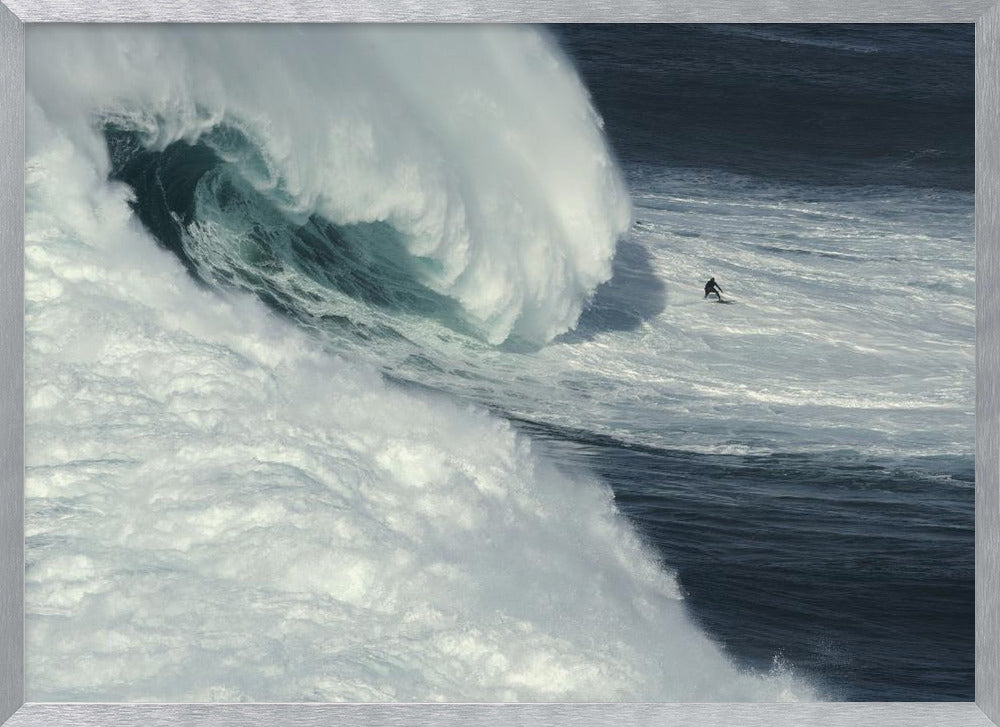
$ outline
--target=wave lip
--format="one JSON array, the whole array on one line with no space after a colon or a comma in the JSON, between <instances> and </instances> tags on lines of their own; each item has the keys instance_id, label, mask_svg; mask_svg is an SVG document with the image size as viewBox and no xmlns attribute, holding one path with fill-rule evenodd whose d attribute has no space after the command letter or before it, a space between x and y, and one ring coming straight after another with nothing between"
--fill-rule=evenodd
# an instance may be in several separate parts
<instances>
[{"instance_id":1,"label":"wave lip","mask_svg":"<svg viewBox=\"0 0 1000 727\"><path fill-rule=\"evenodd\" d=\"M141 132L147 148L162 149L181 138L192 143L222 123L239 130L259 151L236 161L243 176L293 220L304 222L315 212L337 225L383 222L395 228L411 257L418 282L459 302L467 321L491 344L513 337L541 344L573 327L594 287L610 278L615 242L628 228L631 212L627 191L603 135L602 124L572 66L545 32L526 27L350 28L88 28L86 35L65 27L34 35L29 54L39 101L51 118L75 115L81 110Z\"/></svg>"}]
</instances>

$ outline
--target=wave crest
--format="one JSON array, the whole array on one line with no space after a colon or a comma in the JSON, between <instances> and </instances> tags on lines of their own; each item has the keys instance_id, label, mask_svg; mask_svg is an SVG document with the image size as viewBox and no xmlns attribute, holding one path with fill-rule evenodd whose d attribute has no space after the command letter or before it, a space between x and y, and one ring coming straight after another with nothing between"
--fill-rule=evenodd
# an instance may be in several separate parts
<instances>
[{"instance_id":1,"label":"wave crest","mask_svg":"<svg viewBox=\"0 0 1000 727\"><path fill-rule=\"evenodd\" d=\"M96 43L65 27L35 37L29 49L33 89L49 117L78 116L80 108L140 132L147 148L162 150L176 140L194 141L223 124L240 131L260 153L232 157L244 178L299 224L318 214L339 226L378 222L393 226L409 254L419 283L458 302L466 322L493 344L512 337L540 344L573 327L594 288L609 278L616 239L627 229L632 209L621 176L604 139L600 121L571 64L544 32L530 28L325 28L120 28L87 30L102 36Z\"/></svg>"}]
</instances>

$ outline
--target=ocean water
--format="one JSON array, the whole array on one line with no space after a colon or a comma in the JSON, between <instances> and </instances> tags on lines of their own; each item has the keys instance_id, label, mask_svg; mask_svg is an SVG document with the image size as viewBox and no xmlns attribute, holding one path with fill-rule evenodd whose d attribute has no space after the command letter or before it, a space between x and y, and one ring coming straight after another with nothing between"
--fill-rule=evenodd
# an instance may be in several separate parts
<instances>
[{"instance_id":1,"label":"ocean water","mask_svg":"<svg viewBox=\"0 0 1000 727\"><path fill-rule=\"evenodd\" d=\"M26 292L28 697L33 700L556 700L972 700L974 469L973 35L971 26L678 26L514 27L42 27L29 29ZM734 305L705 302L701 286L714 275Z\"/></svg>"}]
</instances>

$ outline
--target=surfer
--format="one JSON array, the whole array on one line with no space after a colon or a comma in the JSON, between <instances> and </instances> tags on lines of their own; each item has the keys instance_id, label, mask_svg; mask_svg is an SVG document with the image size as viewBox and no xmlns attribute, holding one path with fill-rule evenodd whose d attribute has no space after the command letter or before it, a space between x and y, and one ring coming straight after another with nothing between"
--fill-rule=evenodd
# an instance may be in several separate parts
<instances>
[{"instance_id":1,"label":"surfer","mask_svg":"<svg viewBox=\"0 0 1000 727\"><path fill-rule=\"evenodd\" d=\"M708 298L709 295L713 293L717 295L719 301L722 302L722 289L717 284L713 276L705 285L705 298Z\"/></svg>"}]
</instances>

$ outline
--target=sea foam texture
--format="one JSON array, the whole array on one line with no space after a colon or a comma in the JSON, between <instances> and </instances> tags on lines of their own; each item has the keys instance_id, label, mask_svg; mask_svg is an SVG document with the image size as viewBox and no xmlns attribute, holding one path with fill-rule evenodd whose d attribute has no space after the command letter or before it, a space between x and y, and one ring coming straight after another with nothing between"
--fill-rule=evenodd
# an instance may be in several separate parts
<instances>
[{"instance_id":1,"label":"sea foam texture","mask_svg":"<svg viewBox=\"0 0 1000 727\"><path fill-rule=\"evenodd\" d=\"M614 224L604 223L608 239L589 238L593 254L556 253L556 215L535 243L562 263L532 273L488 246L473 254L468 240L486 207L472 211L448 192L463 170L446 170L409 146L433 137L430 126L394 140L375 122L352 126L351 118L407 115L385 99L456 87L475 74L471 49L483 47L487 63L510 56L511 83L523 79L523 54L575 93L580 89L540 35L525 30L385 32L284 33L283 52L304 59L329 53L383 67L386 78L408 79L416 57L438 58L439 80L340 97L346 111L324 133L319 111L301 107L302 81L284 67L252 64L268 35L257 29L220 29L218 47L198 33L89 29L31 31L26 245L28 698L34 700L225 700L316 701L429 700L770 700L809 697L810 691L787 674L754 675L739 670L688 618L678 586L620 514L606 485L557 472L511 425L475 407L392 387L373 368L332 356L307 335L247 296L220 294L196 285L175 257L157 246L128 208L129 189L107 181L109 163L92 114L137 108L156 121L160 142L197 132L198 102L213 99L217 116L234 110L263 136L282 172L270 178L302 209L336 204L324 186L352 163L368 181L347 191L366 215L395 214L414 231L414 246L441 233L437 254L455 292L489 269L492 276L537 275L533 306L543 308L543 279L575 286L600 277ZM577 104L582 141L548 139L568 155L581 146L591 149L593 174L614 180L587 105ZM264 114L231 91L237 68L253 68L251 81L273 90ZM495 292L483 291L482 310L548 327ZM338 145L323 134L334 134L358 159L318 163ZM541 111L558 115L564 99L557 82ZM510 214L513 227L538 221L538 208ZM585 196L557 207L572 211L596 201ZM493 189L498 208L508 204L500 180ZM551 304L572 319L572 304L562 298ZM380 49L377 64L360 52L370 44ZM385 142L405 159L382 156ZM423 107L427 117L457 112ZM497 109L499 117L529 111ZM347 73L333 66L316 75Z\"/></svg>"}]
</instances>

